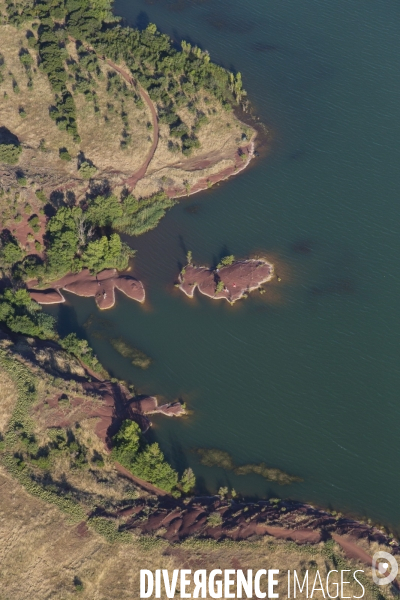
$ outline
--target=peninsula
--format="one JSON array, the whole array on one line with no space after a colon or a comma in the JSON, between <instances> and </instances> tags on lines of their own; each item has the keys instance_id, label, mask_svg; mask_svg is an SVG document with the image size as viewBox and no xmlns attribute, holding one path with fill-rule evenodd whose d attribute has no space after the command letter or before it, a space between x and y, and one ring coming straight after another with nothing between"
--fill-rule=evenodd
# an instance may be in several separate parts
<instances>
[{"instance_id":1,"label":"peninsula","mask_svg":"<svg viewBox=\"0 0 400 600\"><path fill-rule=\"evenodd\" d=\"M253 156L256 131L235 117L234 109L244 105L246 95L240 73L234 74L211 62L208 52L183 41L179 51L168 36L159 32L153 23L142 31L121 25L109 8L101 8L87 0L43 3L24 2L8 3L0 1L0 267L11 280L27 286L61 290L65 276L85 271L78 284L69 279L67 290L94 297L101 308L112 307L114 299L114 284L100 296L86 273L95 276L105 270L104 281L111 269L126 270L134 251L121 240L121 233L134 237L154 228L179 197L209 188L216 182L238 173L246 167ZM59 293L32 291L32 298L43 303L63 301ZM133 297L142 302L139 291L139 282Z\"/></svg>"}]
</instances>

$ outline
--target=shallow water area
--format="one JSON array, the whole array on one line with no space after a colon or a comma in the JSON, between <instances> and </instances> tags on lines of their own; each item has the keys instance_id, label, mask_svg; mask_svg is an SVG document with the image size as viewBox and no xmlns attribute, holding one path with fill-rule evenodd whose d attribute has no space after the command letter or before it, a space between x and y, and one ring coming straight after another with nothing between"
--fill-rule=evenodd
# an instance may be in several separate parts
<instances>
[{"instance_id":1,"label":"shallow water area","mask_svg":"<svg viewBox=\"0 0 400 600\"><path fill-rule=\"evenodd\" d=\"M136 26L154 22L178 42L183 38L209 50L213 61L242 72L244 83L257 114L274 131L271 154L255 160L253 167L215 188L181 201L152 232L128 242L138 250L132 273L145 284L146 300L144 307L117 293L117 305L109 311L98 312L93 300L66 294L68 304L50 309L61 316L63 333L73 330L87 336L99 357L112 374L135 383L141 393L162 394L169 401L181 397L194 414L184 419L153 418L153 435L177 467L193 466L201 488L213 491L226 484L249 496L290 497L377 519L400 530L399 483L396 472L400 444L397 432L400 387L398 298L400 294L398 216L400 140L399 5L392 0L358 2L354 0L279 0L147 1L117 0L114 11ZM173 286L190 248L195 264L215 265L226 253L240 258L262 252L271 259L282 281L266 284L267 294L254 294L233 306L195 294L192 301ZM192 448L216 448L230 452L236 464L262 462L303 478L305 482L280 487L254 475L242 476L201 465ZM123 338L154 360L146 371L134 367L114 350L107 337Z\"/></svg>"}]
</instances>

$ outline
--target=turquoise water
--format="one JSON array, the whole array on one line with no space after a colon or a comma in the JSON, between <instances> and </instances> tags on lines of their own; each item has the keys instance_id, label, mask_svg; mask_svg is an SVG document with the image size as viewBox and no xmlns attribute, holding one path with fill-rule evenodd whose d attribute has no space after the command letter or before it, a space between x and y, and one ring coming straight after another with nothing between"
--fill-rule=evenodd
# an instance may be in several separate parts
<instances>
[{"instance_id":1,"label":"turquoise water","mask_svg":"<svg viewBox=\"0 0 400 600\"><path fill-rule=\"evenodd\" d=\"M130 242L138 251L133 273L145 282L148 299L145 308L119 295L116 309L99 314L92 300L69 296L68 305L59 309L64 328L86 333L100 358L114 375L134 382L141 392L163 394L167 400L183 397L194 414L185 420L154 418L153 435L177 467L193 466L203 489L214 490L227 483L245 495L290 497L377 519L400 529L400 482L397 476L400 374L398 299L400 295L399 250L400 69L399 4L391 0L287 0L139 1L117 0L116 11L132 24L154 22L178 41L184 37L209 50L214 61L242 72L245 85L257 113L274 134L270 155L257 160L247 172L216 188L183 201L168 214L157 230ZM212 263L227 252L242 257L261 249L271 256L282 279L263 296L256 295L233 307L198 296L191 302L172 286L188 248L197 262ZM230 452L237 463L263 462L304 478L304 483L281 488L255 476L241 477L199 465L193 447L215 447ZM116 338L119 334L155 359L148 371L136 369L114 351L107 341L93 336L94 328L83 327L91 315L102 319L102 331Z\"/></svg>"}]
</instances>

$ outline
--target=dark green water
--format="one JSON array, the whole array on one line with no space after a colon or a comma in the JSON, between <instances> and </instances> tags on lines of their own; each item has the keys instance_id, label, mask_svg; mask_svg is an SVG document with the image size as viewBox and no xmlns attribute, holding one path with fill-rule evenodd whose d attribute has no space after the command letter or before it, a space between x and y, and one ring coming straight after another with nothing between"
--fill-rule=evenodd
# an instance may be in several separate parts
<instances>
[{"instance_id":1,"label":"dark green water","mask_svg":"<svg viewBox=\"0 0 400 600\"><path fill-rule=\"evenodd\" d=\"M118 356L107 341L88 336L98 355L115 376L132 380L142 392L163 394L169 400L182 396L194 412L190 420L154 419L154 435L171 460L181 468L188 464L194 468L202 485L212 490L228 483L247 495L290 497L369 517L400 527L400 481L398 477L400 392L398 299L400 295L399 251L400 67L399 4L393 0L278 0L148 1L117 0L116 11L133 24L152 21L178 41L184 37L209 50L213 60L243 73L245 86L259 116L275 132L272 152L243 174L209 192L191 197L172 210L157 230L133 241L138 250L134 273L145 283L148 301L144 308L120 295L116 309L100 314L92 301L69 296L69 305L60 309L65 329L82 327L91 314L108 321L111 336L121 335L156 360L148 371L140 371ZM266 296L255 295L234 308L199 297L190 302L172 286L188 247L198 262L211 263L227 251L241 257L261 249L272 255L282 279ZM281 489L256 476L241 477L200 466L190 449L194 447L216 447L230 452L238 463L262 461L304 478L305 482Z\"/></svg>"}]
</instances>

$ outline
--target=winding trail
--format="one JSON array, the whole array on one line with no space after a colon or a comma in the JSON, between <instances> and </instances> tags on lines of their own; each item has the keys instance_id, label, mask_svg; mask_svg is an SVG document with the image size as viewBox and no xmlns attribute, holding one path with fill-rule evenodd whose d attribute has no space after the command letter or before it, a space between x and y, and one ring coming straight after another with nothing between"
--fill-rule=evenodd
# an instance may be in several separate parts
<instances>
[{"instance_id":1,"label":"winding trail","mask_svg":"<svg viewBox=\"0 0 400 600\"><path fill-rule=\"evenodd\" d=\"M97 58L104 62L117 72L133 87L137 87L142 98L149 108L152 116L153 136L153 142L149 152L144 162L138 170L134 174L123 181L123 184L127 185L130 191L134 188L138 181L144 177L157 148L159 139L159 129L157 113L153 103L145 90L136 82L132 76L112 61L103 55L99 55L93 47L86 44L86 48L96 54ZM69 36L70 41L76 43L77 40L71 36Z\"/></svg>"},{"instance_id":2,"label":"winding trail","mask_svg":"<svg viewBox=\"0 0 400 600\"><path fill-rule=\"evenodd\" d=\"M154 105L146 91L138 84L134 81L133 77L109 59L105 59L105 62L116 71L133 87L137 87L144 101L145 101L151 112L153 129L153 143L146 159L139 169L130 177L125 180L124 183L131 191L139 181L145 176L148 167L154 155L158 145L159 135L159 130L157 114Z\"/></svg>"}]
</instances>

